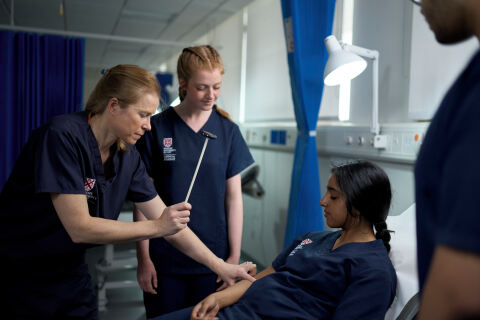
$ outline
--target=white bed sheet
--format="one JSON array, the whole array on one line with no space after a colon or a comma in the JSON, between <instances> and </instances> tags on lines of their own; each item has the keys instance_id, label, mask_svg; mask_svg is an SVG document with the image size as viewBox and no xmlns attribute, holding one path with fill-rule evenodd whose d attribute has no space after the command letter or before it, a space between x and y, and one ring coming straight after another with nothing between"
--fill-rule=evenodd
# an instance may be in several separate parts
<instances>
[{"instance_id":1,"label":"white bed sheet","mask_svg":"<svg viewBox=\"0 0 480 320\"><path fill-rule=\"evenodd\" d=\"M401 214L396 216L389 216L387 219L387 228L396 232L392 233L390 257L397 274L397 294L390 308L386 313L385 320L389 320L396 319L410 298L418 292L417 256L416 237L415 203Z\"/></svg>"}]
</instances>

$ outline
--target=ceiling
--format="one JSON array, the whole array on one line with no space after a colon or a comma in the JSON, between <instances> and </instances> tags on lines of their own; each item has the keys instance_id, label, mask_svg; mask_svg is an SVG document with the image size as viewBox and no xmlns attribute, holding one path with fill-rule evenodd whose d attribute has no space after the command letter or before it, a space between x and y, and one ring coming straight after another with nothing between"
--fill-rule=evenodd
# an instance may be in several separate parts
<instances>
[{"instance_id":1,"label":"ceiling","mask_svg":"<svg viewBox=\"0 0 480 320\"><path fill-rule=\"evenodd\" d=\"M107 67L121 63L129 63L136 64L148 69L158 69L161 64L187 46L253 1L254 0L0 0L0 29L7 29L41 33L56 32L70 36L80 36L86 38L85 55L85 63L87 67ZM13 7L13 24L12 21L12 5Z\"/></svg>"}]
</instances>

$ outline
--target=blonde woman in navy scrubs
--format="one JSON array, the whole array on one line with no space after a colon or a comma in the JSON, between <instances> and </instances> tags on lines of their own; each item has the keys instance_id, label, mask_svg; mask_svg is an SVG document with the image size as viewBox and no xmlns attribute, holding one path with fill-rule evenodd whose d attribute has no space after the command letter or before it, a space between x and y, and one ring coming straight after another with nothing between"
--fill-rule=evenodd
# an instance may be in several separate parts
<instances>
[{"instance_id":1,"label":"blonde woman in navy scrubs","mask_svg":"<svg viewBox=\"0 0 480 320\"><path fill-rule=\"evenodd\" d=\"M98 319L96 301L86 263L84 259L85 249L94 244L100 244L133 241L157 237L164 237L184 253L213 270L230 283L239 276L251 279L244 267L227 264L213 254L195 235L188 227L191 206L187 203L180 203L166 207L158 195L146 172L138 153L133 145L150 127L150 118L157 108L159 101L159 87L154 77L146 71L136 66L120 65L113 68L102 77L88 100L85 111L57 117L32 132L0 196L0 259L1 263L3 296L2 315L9 319ZM150 220L138 222L126 222L116 221L125 198L133 201Z\"/></svg>"},{"instance_id":2,"label":"blonde woman in navy scrubs","mask_svg":"<svg viewBox=\"0 0 480 320\"><path fill-rule=\"evenodd\" d=\"M152 131L139 141L138 148L157 191L166 204L171 204L184 201L205 140L200 131L204 130L216 135L217 139L208 142L189 200L193 206L189 225L204 243L219 257L230 263L239 263L242 232L243 214L240 172L254 162L237 125L232 122L227 113L215 106L222 84L223 64L218 52L210 46L198 46L184 49L179 58L177 67L181 104L175 108L171 107L152 118ZM193 305L218 288L217 276L205 267L191 259L162 239L139 242L137 246L138 266L138 279L141 287L144 291L144 301L148 318ZM144 219L141 213L137 212L138 219Z\"/></svg>"}]
</instances>

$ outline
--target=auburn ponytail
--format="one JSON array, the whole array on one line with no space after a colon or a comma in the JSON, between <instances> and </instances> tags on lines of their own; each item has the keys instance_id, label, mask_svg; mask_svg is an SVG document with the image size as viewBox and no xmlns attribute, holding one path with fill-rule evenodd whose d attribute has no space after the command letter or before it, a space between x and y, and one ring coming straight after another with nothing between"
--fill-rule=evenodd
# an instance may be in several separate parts
<instances>
[{"instance_id":1,"label":"auburn ponytail","mask_svg":"<svg viewBox=\"0 0 480 320\"><path fill-rule=\"evenodd\" d=\"M228 112L223 109L218 107L218 106L215 105L215 108L218 114L232 122L233 122L233 121L230 116Z\"/></svg>"}]
</instances>

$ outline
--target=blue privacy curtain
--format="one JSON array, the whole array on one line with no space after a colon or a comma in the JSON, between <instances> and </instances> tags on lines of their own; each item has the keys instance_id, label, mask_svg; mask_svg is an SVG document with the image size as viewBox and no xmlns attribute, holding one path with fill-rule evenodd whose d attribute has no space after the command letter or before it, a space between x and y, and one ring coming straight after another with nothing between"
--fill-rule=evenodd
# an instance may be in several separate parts
<instances>
[{"instance_id":1,"label":"blue privacy curtain","mask_svg":"<svg viewBox=\"0 0 480 320\"><path fill-rule=\"evenodd\" d=\"M285 35L287 43L288 61L295 115L299 134L296 143L286 230L284 242L284 246L288 246L296 236L309 232L323 229L323 220L322 209L319 203L321 199L318 163L315 132L323 89L323 72L328 56L323 40L331 34L334 16L335 0L282 0L282 9Z\"/></svg>"},{"instance_id":2,"label":"blue privacy curtain","mask_svg":"<svg viewBox=\"0 0 480 320\"><path fill-rule=\"evenodd\" d=\"M39 126L55 115L63 114L81 110L82 104L84 68L84 51L85 43L84 39L72 39L59 36L30 34L26 33L7 31L0 31L0 135L1 139L0 172L0 190L2 189L24 144L28 138L31 130Z\"/></svg>"}]
</instances>

